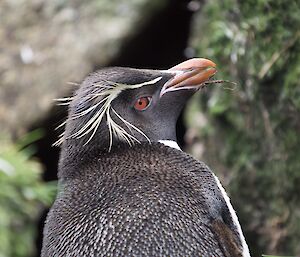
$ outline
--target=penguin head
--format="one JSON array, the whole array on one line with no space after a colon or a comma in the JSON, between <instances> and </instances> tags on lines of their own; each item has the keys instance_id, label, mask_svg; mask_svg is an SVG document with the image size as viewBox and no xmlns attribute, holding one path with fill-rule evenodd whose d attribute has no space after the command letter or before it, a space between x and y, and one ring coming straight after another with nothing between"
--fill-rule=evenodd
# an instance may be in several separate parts
<instances>
[{"instance_id":1,"label":"penguin head","mask_svg":"<svg viewBox=\"0 0 300 257\"><path fill-rule=\"evenodd\" d=\"M201 58L196 58L184 62L177 65L168 70L152 70L125 68L119 67L105 68L90 74L82 83L74 96L70 98L68 120L67 118L65 131L58 143L75 145L81 148L94 146L107 151L111 150L113 146L120 144L128 144L129 146L146 141L150 143L162 140L171 140L176 141L176 122L181 111L188 99L212 77L216 72L216 66L212 61Z\"/></svg>"}]
</instances>

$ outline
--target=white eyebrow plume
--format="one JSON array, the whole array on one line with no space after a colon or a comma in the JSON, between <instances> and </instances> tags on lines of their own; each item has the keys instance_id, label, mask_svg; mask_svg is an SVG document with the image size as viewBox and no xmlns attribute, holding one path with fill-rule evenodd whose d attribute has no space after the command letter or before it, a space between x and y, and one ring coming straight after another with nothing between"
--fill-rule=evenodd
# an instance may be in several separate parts
<instances>
[{"instance_id":1,"label":"white eyebrow plume","mask_svg":"<svg viewBox=\"0 0 300 257\"><path fill-rule=\"evenodd\" d=\"M109 132L110 139L109 150L110 152L113 142L113 136L117 137L121 140L126 141L131 146L135 143L141 143L138 139L131 134L131 131L134 130L139 133L150 142L150 140L144 132L123 118L112 108L111 104L114 99L116 99L121 92L128 89L136 89L148 85L153 85L162 79L161 76L152 80L137 84L130 85L104 80L102 81L107 84L96 84L92 86L98 87L99 92L89 94L86 100L88 101L102 97L100 101L91 106L88 107L80 112L75 114L67 119L77 119L94 111L93 115L84 126L80 127L77 131L70 135L66 136L64 132L60 135L60 138L53 144L57 146L61 145L65 139L74 138L78 139L90 134L90 135L85 144L86 145L91 141L102 121L104 116L106 117L106 122ZM68 97L57 99L61 105L68 105L75 97ZM111 110L119 120L125 124L126 128L124 128L116 123L111 116ZM60 127L65 125L66 121L59 126Z\"/></svg>"}]
</instances>

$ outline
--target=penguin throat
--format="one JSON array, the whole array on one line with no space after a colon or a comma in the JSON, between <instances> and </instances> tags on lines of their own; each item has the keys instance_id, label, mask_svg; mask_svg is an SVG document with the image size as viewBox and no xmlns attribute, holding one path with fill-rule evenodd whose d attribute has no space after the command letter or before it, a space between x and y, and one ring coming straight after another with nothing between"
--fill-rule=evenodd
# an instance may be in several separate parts
<instances>
[{"instance_id":1,"label":"penguin throat","mask_svg":"<svg viewBox=\"0 0 300 257\"><path fill-rule=\"evenodd\" d=\"M174 148L178 150L182 151L180 147L178 145L176 141L170 140L159 140L158 142L163 144L169 147Z\"/></svg>"}]
</instances>

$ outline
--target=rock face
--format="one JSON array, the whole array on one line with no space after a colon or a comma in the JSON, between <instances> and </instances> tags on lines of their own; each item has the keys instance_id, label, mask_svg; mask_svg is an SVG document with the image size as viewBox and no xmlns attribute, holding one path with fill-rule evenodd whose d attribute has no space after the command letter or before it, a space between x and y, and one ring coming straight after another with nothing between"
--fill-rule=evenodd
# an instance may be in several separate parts
<instances>
[{"instance_id":1,"label":"rock face","mask_svg":"<svg viewBox=\"0 0 300 257\"><path fill-rule=\"evenodd\" d=\"M142 0L136 1L118 1L114 2L107 0L98 1L94 0L83 1L59 0L50 1L36 0L32 1L18 0L3 0L0 4L0 88L0 132L7 132L12 135L20 135L26 128L30 124L44 116L53 104L53 99L62 96L72 89L66 83L79 81L95 67L105 66L118 52L123 41L137 32L150 15L162 8L165 1Z\"/></svg>"}]
</instances>

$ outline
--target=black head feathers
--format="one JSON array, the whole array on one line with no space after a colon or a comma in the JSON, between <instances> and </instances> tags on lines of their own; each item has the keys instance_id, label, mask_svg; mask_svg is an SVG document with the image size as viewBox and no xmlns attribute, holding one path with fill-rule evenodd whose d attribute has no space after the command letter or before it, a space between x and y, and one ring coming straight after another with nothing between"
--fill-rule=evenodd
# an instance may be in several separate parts
<instances>
[{"instance_id":1,"label":"black head feathers","mask_svg":"<svg viewBox=\"0 0 300 257\"><path fill-rule=\"evenodd\" d=\"M82 83L79 89L72 98L65 99L71 100L69 108L69 115L66 125L65 131L61 138L57 143L73 144L80 145L84 148L92 140L94 145L110 151L113 145L120 143L126 143L131 146L136 143L145 142L156 142L162 140L171 140L176 141L176 132L175 130L176 122L181 110L189 97L207 81L211 77L216 73L215 64L208 60L199 58L187 61L168 70L146 70L116 67L103 69L89 75Z\"/></svg>"}]
</instances>

